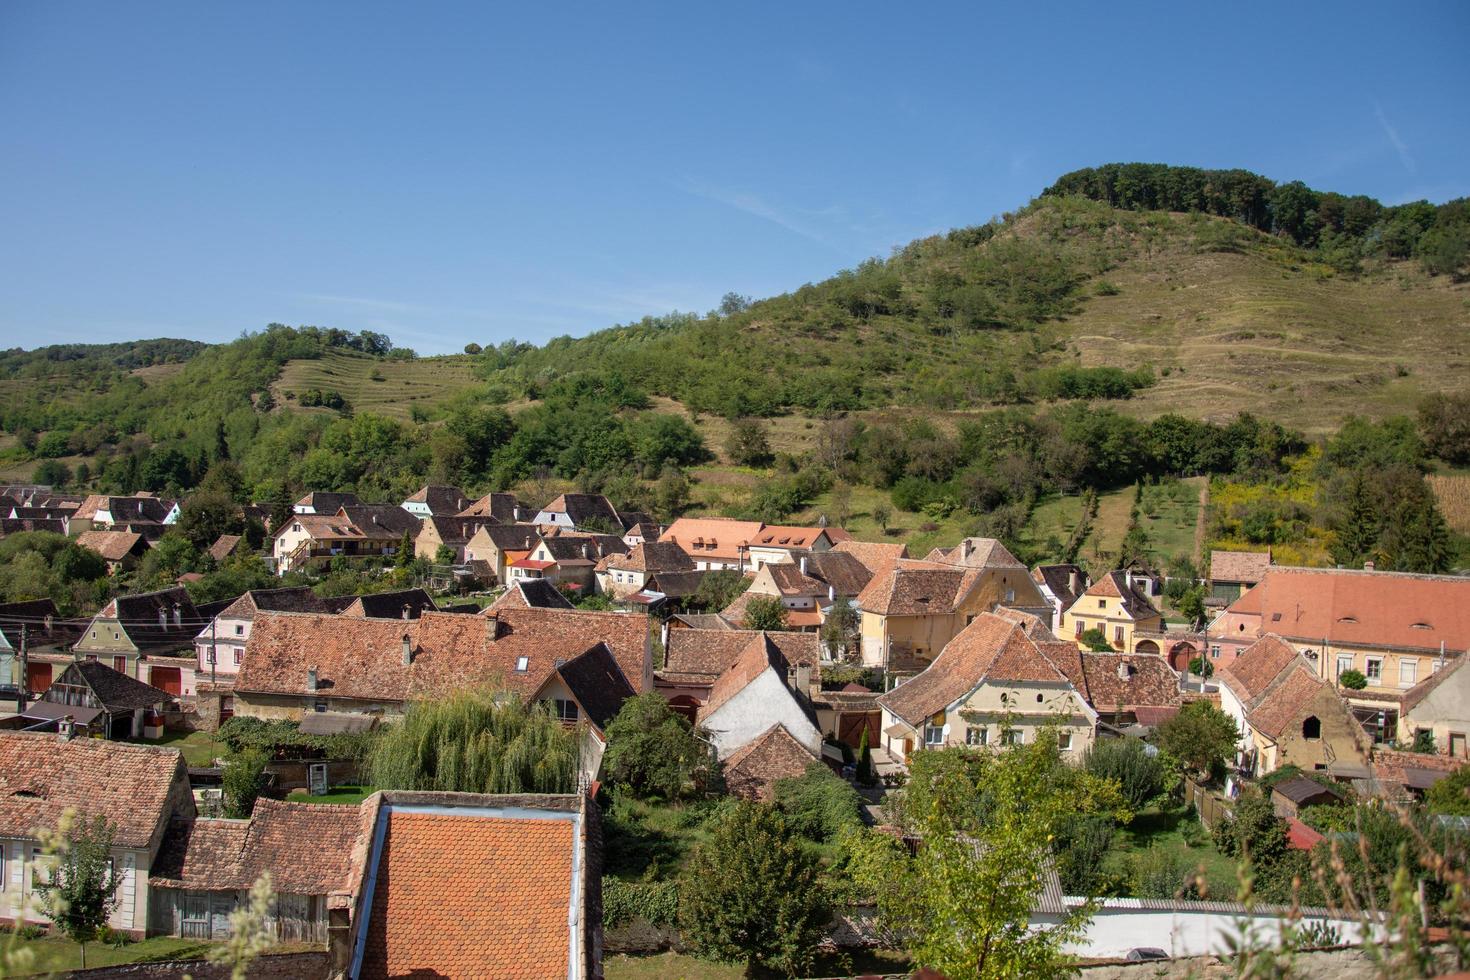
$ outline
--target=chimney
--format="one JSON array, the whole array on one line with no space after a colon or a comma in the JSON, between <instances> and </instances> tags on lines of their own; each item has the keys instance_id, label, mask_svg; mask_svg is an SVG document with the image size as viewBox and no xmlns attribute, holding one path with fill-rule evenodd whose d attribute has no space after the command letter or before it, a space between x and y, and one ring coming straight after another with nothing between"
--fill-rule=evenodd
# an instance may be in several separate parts
<instances>
[{"instance_id":1,"label":"chimney","mask_svg":"<svg viewBox=\"0 0 1470 980\"><path fill-rule=\"evenodd\" d=\"M807 556L804 555L799 558L799 570L802 575L806 575L808 565Z\"/></svg>"},{"instance_id":2,"label":"chimney","mask_svg":"<svg viewBox=\"0 0 1470 980\"><path fill-rule=\"evenodd\" d=\"M497 615L492 614L484 617L487 621L486 627L487 639L493 641L499 639L504 633L501 623Z\"/></svg>"},{"instance_id":3,"label":"chimney","mask_svg":"<svg viewBox=\"0 0 1470 980\"><path fill-rule=\"evenodd\" d=\"M1375 562L1371 559L1365 561L1363 565L1363 569L1370 572L1375 570Z\"/></svg>"},{"instance_id":4,"label":"chimney","mask_svg":"<svg viewBox=\"0 0 1470 980\"><path fill-rule=\"evenodd\" d=\"M670 633L670 629L669 620L664 620L660 628L660 642L665 652L665 659L667 656L667 651Z\"/></svg>"},{"instance_id":5,"label":"chimney","mask_svg":"<svg viewBox=\"0 0 1470 980\"><path fill-rule=\"evenodd\" d=\"M401 615L403 620L409 620L411 617L411 606L406 603L402 606Z\"/></svg>"},{"instance_id":6,"label":"chimney","mask_svg":"<svg viewBox=\"0 0 1470 980\"><path fill-rule=\"evenodd\" d=\"M406 632L402 637L402 659L405 666L411 665L413 652L411 636Z\"/></svg>"},{"instance_id":7,"label":"chimney","mask_svg":"<svg viewBox=\"0 0 1470 980\"><path fill-rule=\"evenodd\" d=\"M1128 680L1131 675L1131 667L1127 662L1123 662L1118 665L1117 672L1119 679L1124 681Z\"/></svg>"},{"instance_id":8,"label":"chimney","mask_svg":"<svg viewBox=\"0 0 1470 980\"><path fill-rule=\"evenodd\" d=\"M168 619L167 610L161 606L158 611L159 628L166 628L168 624Z\"/></svg>"},{"instance_id":9,"label":"chimney","mask_svg":"<svg viewBox=\"0 0 1470 980\"><path fill-rule=\"evenodd\" d=\"M1069 591L1075 596L1081 595L1084 590L1082 583L1082 577L1079 569L1074 566L1069 570L1068 577L1068 581Z\"/></svg>"},{"instance_id":10,"label":"chimney","mask_svg":"<svg viewBox=\"0 0 1470 980\"><path fill-rule=\"evenodd\" d=\"M313 692L318 691L318 673L317 669L313 667L308 669L307 674L307 690Z\"/></svg>"},{"instance_id":11,"label":"chimney","mask_svg":"<svg viewBox=\"0 0 1470 980\"><path fill-rule=\"evenodd\" d=\"M181 608L180 604L176 602L173 606L173 623L176 627L181 625Z\"/></svg>"},{"instance_id":12,"label":"chimney","mask_svg":"<svg viewBox=\"0 0 1470 980\"><path fill-rule=\"evenodd\" d=\"M812 670L810 663L803 661L797 664L794 671L792 688L793 692L802 697L809 697L810 693Z\"/></svg>"},{"instance_id":13,"label":"chimney","mask_svg":"<svg viewBox=\"0 0 1470 980\"><path fill-rule=\"evenodd\" d=\"M75 724L73 715L67 715L58 722L58 741L65 742L72 740L75 735Z\"/></svg>"}]
</instances>

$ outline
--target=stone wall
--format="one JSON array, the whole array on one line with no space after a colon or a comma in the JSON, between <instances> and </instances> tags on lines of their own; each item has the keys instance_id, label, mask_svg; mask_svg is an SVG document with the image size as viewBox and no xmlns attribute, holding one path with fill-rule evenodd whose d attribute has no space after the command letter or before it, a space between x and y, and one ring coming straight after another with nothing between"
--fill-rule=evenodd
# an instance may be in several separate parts
<instances>
[{"instance_id":1,"label":"stone wall","mask_svg":"<svg viewBox=\"0 0 1470 980\"><path fill-rule=\"evenodd\" d=\"M187 974L197 980L228 980L232 972L228 966L200 960L126 964L73 971L61 975L67 980L174 980ZM252 980L324 980L329 976L328 954L324 951L312 951L263 955L251 965L247 976Z\"/></svg>"}]
</instances>

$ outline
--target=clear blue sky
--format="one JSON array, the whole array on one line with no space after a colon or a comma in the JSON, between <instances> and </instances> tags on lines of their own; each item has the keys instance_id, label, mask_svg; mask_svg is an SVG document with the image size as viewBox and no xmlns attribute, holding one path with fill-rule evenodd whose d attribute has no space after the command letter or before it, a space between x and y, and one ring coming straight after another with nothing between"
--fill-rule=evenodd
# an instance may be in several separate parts
<instances>
[{"instance_id":1,"label":"clear blue sky","mask_svg":"<svg viewBox=\"0 0 1470 980\"><path fill-rule=\"evenodd\" d=\"M538 341L677 309L707 311L729 290L760 296L786 291L927 233L983 220L1024 203L1066 170L1120 159L1237 167L1394 203L1470 195L1470 3L982 3L513 4L408 2L100 3L4 0L0 4L0 346L171 336L223 340L274 321L381 330L426 354L514 337Z\"/></svg>"}]
</instances>

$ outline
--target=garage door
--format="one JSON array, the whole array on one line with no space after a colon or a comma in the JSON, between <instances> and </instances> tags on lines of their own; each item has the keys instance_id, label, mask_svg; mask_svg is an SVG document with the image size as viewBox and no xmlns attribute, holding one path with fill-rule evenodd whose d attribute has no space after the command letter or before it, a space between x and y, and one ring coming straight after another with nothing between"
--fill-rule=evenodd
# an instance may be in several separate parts
<instances>
[{"instance_id":1,"label":"garage door","mask_svg":"<svg viewBox=\"0 0 1470 980\"><path fill-rule=\"evenodd\" d=\"M149 684L175 697L180 696L182 692L180 668L152 666L150 670L150 677Z\"/></svg>"},{"instance_id":2,"label":"garage door","mask_svg":"<svg viewBox=\"0 0 1470 980\"><path fill-rule=\"evenodd\" d=\"M38 694L48 689L52 681L52 667L49 663L27 662L27 682L29 690L32 694Z\"/></svg>"}]
</instances>

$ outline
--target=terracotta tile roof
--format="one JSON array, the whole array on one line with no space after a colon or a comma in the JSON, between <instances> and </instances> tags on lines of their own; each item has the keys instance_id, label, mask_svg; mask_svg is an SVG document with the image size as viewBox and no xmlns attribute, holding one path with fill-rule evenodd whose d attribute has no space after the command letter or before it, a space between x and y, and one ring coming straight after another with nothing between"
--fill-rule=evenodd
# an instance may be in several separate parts
<instances>
[{"instance_id":1,"label":"terracotta tile roof","mask_svg":"<svg viewBox=\"0 0 1470 980\"><path fill-rule=\"evenodd\" d=\"M670 630L664 670L671 673L699 676L712 681L731 668L760 633L746 630L693 628ZM820 658L820 641L814 633L767 633L769 639L789 662L818 663Z\"/></svg>"},{"instance_id":2,"label":"terracotta tile roof","mask_svg":"<svg viewBox=\"0 0 1470 980\"><path fill-rule=\"evenodd\" d=\"M695 630L706 630L729 631L736 630L734 626L718 614L706 614L676 613L671 619ZM672 632L678 632L677 628Z\"/></svg>"},{"instance_id":3,"label":"terracotta tile roof","mask_svg":"<svg viewBox=\"0 0 1470 980\"><path fill-rule=\"evenodd\" d=\"M521 505L516 495L512 493L489 493L461 510L457 516L466 517L479 517L490 516L505 524L513 524L517 519L516 511Z\"/></svg>"},{"instance_id":4,"label":"terracotta tile roof","mask_svg":"<svg viewBox=\"0 0 1470 980\"><path fill-rule=\"evenodd\" d=\"M1244 583L1253 585L1262 579L1271 563L1271 553L1251 551L1223 551L1217 550L1212 552L1209 576L1213 582L1231 582Z\"/></svg>"},{"instance_id":5,"label":"terracotta tile roof","mask_svg":"<svg viewBox=\"0 0 1470 980\"><path fill-rule=\"evenodd\" d=\"M1099 710L1124 710L1139 706L1163 707L1180 705L1179 674L1171 668L1163 656L1154 654L1095 652L1080 652L1084 669L1089 700Z\"/></svg>"},{"instance_id":6,"label":"terracotta tile roof","mask_svg":"<svg viewBox=\"0 0 1470 980\"><path fill-rule=\"evenodd\" d=\"M37 518L18 518L0 517L0 537L8 535L29 532L46 532L58 534L65 534L68 530L68 522L59 519Z\"/></svg>"},{"instance_id":7,"label":"terracotta tile roof","mask_svg":"<svg viewBox=\"0 0 1470 980\"><path fill-rule=\"evenodd\" d=\"M336 516L347 519L367 536L376 539L386 532L400 538L405 532L412 538L417 536L421 527L421 519L397 506L389 504L345 504L337 511Z\"/></svg>"},{"instance_id":8,"label":"terracotta tile roof","mask_svg":"<svg viewBox=\"0 0 1470 980\"><path fill-rule=\"evenodd\" d=\"M298 507L310 507L318 514L325 514L334 513L345 505L362 503L357 495L349 492L333 492L313 491L306 494L294 504Z\"/></svg>"},{"instance_id":9,"label":"terracotta tile roof","mask_svg":"<svg viewBox=\"0 0 1470 980\"><path fill-rule=\"evenodd\" d=\"M902 543L856 541L850 539L837 542L832 549L833 552L849 554L858 559L872 572L876 573L897 561L909 557L907 545Z\"/></svg>"},{"instance_id":10,"label":"terracotta tile roof","mask_svg":"<svg viewBox=\"0 0 1470 980\"><path fill-rule=\"evenodd\" d=\"M250 620L259 612L327 612L327 604L307 586L264 590L250 590L238 597L218 615L222 618ZM207 626L201 636L209 632Z\"/></svg>"},{"instance_id":11,"label":"terracotta tile roof","mask_svg":"<svg viewBox=\"0 0 1470 980\"><path fill-rule=\"evenodd\" d=\"M166 887L212 890L248 889L265 871L270 871L277 894L330 895L351 890L350 855L360 833L361 818L357 807L275 801L262 796L248 821L205 819L172 823L149 876L152 884Z\"/></svg>"},{"instance_id":12,"label":"terracotta tile roof","mask_svg":"<svg viewBox=\"0 0 1470 980\"><path fill-rule=\"evenodd\" d=\"M1404 786L1422 789L1466 765L1465 760L1444 755L1404 752L1375 747L1373 755L1372 773L1383 786L1401 793Z\"/></svg>"},{"instance_id":13,"label":"terracotta tile roof","mask_svg":"<svg viewBox=\"0 0 1470 980\"><path fill-rule=\"evenodd\" d=\"M925 562L905 560L896 563L886 571L876 574L857 597L856 603L863 611L883 615L947 615L953 612L958 602L968 592L967 583L973 586L973 578L968 570Z\"/></svg>"},{"instance_id":14,"label":"terracotta tile roof","mask_svg":"<svg viewBox=\"0 0 1470 980\"><path fill-rule=\"evenodd\" d=\"M1288 847L1298 850L1309 851L1324 838L1322 834L1296 818L1288 819L1287 838Z\"/></svg>"},{"instance_id":15,"label":"terracotta tile roof","mask_svg":"<svg viewBox=\"0 0 1470 980\"><path fill-rule=\"evenodd\" d=\"M802 776L808 766L818 761L817 757L793 736L779 721L725 759L722 768L726 789L730 795L743 798L770 801L774 795L774 785L778 779Z\"/></svg>"},{"instance_id":16,"label":"terracotta tile roof","mask_svg":"<svg viewBox=\"0 0 1470 980\"><path fill-rule=\"evenodd\" d=\"M1086 588L1087 578L1085 571L1079 566L1074 564L1040 565L1030 573L1032 578L1039 586L1043 584L1057 597L1061 612L1065 612ZM1074 580L1081 588L1074 591L1073 586Z\"/></svg>"},{"instance_id":17,"label":"terracotta tile roof","mask_svg":"<svg viewBox=\"0 0 1470 980\"><path fill-rule=\"evenodd\" d=\"M85 497L81 504L74 513L74 518L89 521L95 520L96 515L99 510L105 510L109 497L106 495L92 494Z\"/></svg>"},{"instance_id":18,"label":"terracotta tile roof","mask_svg":"<svg viewBox=\"0 0 1470 980\"><path fill-rule=\"evenodd\" d=\"M932 551L928 559L973 568L995 568L1022 569L1026 568L998 539L978 537L972 537L964 539L952 549Z\"/></svg>"},{"instance_id":19,"label":"terracotta tile roof","mask_svg":"<svg viewBox=\"0 0 1470 980\"><path fill-rule=\"evenodd\" d=\"M1271 566L1258 584L1228 608L1232 612L1260 614L1262 631L1330 645L1354 645L1437 652L1442 642L1448 651L1463 652L1470 646L1470 577L1417 575L1405 573Z\"/></svg>"},{"instance_id":20,"label":"terracotta tile roof","mask_svg":"<svg viewBox=\"0 0 1470 980\"><path fill-rule=\"evenodd\" d=\"M946 645L927 669L882 696L878 703L912 726L943 709L985 681L1006 682L1067 682L1066 676L1038 647L1021 626L1002 617L987 613L978 616Z\"/></svg>"},{"instance_id":21,"label":"terracotta tile roof","mask_svg":"<svg viewBox=\"0 0 1470 980\"><path fill-rule=\"evenodd\" d=\"M80 547L93 551L108 561L119 561L138 551L143 540L141 535L133 532L113 530L89 530L78 535L75 543Z\"/></svg>"},{"instance_id":22,"label":"terracotta tile roof","mask_svg":"<svg viewBox=\"0 0 1470 980\"><path fill-rule=\"evenodd\" d=\"M471 544L478 542L487 541L498 550L513 550L528 551L534 547L539 538L536 528L531 525L495 525L481 527L470 539Z\"/></svg>"},{"instance_id":23,"label":"terracotta tile roof","mask_svg":"<svg viewBox=\"0 0 1470 980\"><path fill-rule=\"evenodd\" d=\"M629 549L620 537L607 535L556 535L542 538L540 543L532 552L544 548L554 561L564 564L585 561L594 564L605 555L615 553L626 553Z\"/></svg>"},{"instance_id":24,"label":"terracotta tile roof","mask_svg":"<svg viewBox=\"0 0 1470 980\"><path fill-rule=\"evenodd\" d=\"M431 514L437 516L452 516L473 505L461 488L445 485L426 485L406 498L404 503L422 503L427 505Z\"/></svg>"},{"instance_id":25,"label":"terracotta tile roof","mask_svg":"<svg viewBox=\"0 0 1470 980\"><path fill-rule=\"evenodd\" d=\"M873 577L873 572L855 555L840 551L812 553L807 559L807 570L809 576L832 588L837 596L844 596L850 599L856 597Z\"/></svg>"},{"instance_id":26,"label":"terracotta tile roof","mask_svg":"<svg viewBox=\"0 0 1470 980\"><path fill-rule=\"evenodd\" d=\"M493 518L467 518L450 515L431 515L421 521L419 533L421 535L431 527L442 543L450 546L463 544L471 540L481 527L490 526Z\"/></svg>"},{"instance_id":27,"label":"terracotta tile roof","mask_svg":"<svg viewBox=\"0 0 1470 980\"><path fill-rule=\"evenodd\" d=\"M71 808L86 816L103 816L115 825L117 846L146 849L169 816L170 796L177 786L188 787L182 754L176 750L83 738L61 742L56 735L0 731L0 837L30 838L37 827L55 827L63 811ZM187 812L192 812L192 803L186 801ZM187 791L178 795L188 801Z\"/></svg>"},{"instance_id":28,"label":"terracotta tile roof","mask_svg":"<svg viewBox=\"0 0 1470 980\"><path fill-rule=\"evenodd\" d=\"M426 611L436 611L437 607L432 598L421 588L410 589L360 595L339 614L346 617L402 620L404 607L409 609L408 619L416 619Z\"/></svg>"},{"instance_id":29,"label":"terracotta tile roof","mask_svg":"<svg viewBox=\"0 0 1470 980\"><path fill-rule=\"evenodd\" d=\"M265 613L256 618L235 687L239 692L397 702L440 695L470 685L497 682L526 699L535 695L560 660L570 660L600 642L607 642L631 687L642 691L648 651L647 625L643 616L533 608L506 608L491 616L426 612L417 620L355 619L311 614ZM316 669L320 685L315 695L307 689L309 669ZM403 637L408 636L412 652L411 664L403 664ZM520 657L526 657L526 670L515 670Z\"/></svg>"},{"instance_id":30,"label":"terracotta tile roof","mask_svg":"<svg viewBox=\"0 0 1470 980\"><path fill-rule=\"evenodd\" d=\"M826 534L826 528L771 525L764 525L750 540L748 544L765 548L798 549L804 550L812 548Z\"/></svg>"},{"instance_id":31,"label":"terracotta tile roof","mask_svg":"<svg viewBox=\"0 0 1470 980\"><path fill-rule=\"evenodd\" d=\"M574 608L572 604L550 581L543 579L518 579L509 586L504 593L486 608L487 613L497 612L508 607L523 608L538 608L570 610Z\"/></svg>"},{"instance_id":32,"label":"terracotta tile roof","mask_svg":"<svg viewBox=\"0 0 1470 980\"><path fill-rule=\"evenodd\" d=\"M1435 689L1459 669L1467 659L1466 655L1462 654L1447 660L1446 664L1403 693L1401 700L1402 710L1406 713L1416 707Z\"/></svg>"},{"instance_id":33,"label":"terracotta tile roof","mask_svg":"<svg viewBox=\"0 0 1470 980\"><path fill-rule=\"evenodd\" d=\"M784 683L790 666L782 652L766 633L757 633L747 643L734 663L716 679L705 702L698 711L697 720L701 723L768 669L774 670Z\"/></svg>"},{"instance_id":34,"label":"terracotta tile roof","mask_svg":"<svg viewBox=\"0 0 1470 980\"><path fill-rule=\"evenodd\" d=\"M647 523L639 522L625 529L625 536L641 537L646 541L657 541L662 533L659 525L651 522Z\"/></svg>"},{"instance_id":35,"label":"terracotta tile roof","mask_svg":"<svg viewBox=\"0 0 1470 980\"><path fill-rule=\"evenodd\" d=\"M222 562L232 554L243 539L243 536L237 535L223 534L208 548L208 553L215 562Z\"/></svg>"},{"instance_id":36,"label":"terracotta tile roof","mask_svg":"<svg viewBox=\"0 0 1470 980\"><path fill-rule=\"evenodd\" d=\"M626 700L636 695L605 644L600 643L584 653L558 666L556 672L583 710L589 721L600 730L604 729L616 716Z\"/></svg>"},{"instance_id":37,"label":"terracotta tile roof","mask_svg":"<svg viewBox=\"0 0 1470 980\"><path fill-rule=\"evenodd\" d=\"M664 532L659 541L678 543L694 560L734 562L743 558L745 546L760 532L762 525L758 522L703 518L677 518Z\"/></svg>"},{"instance_id":38,"label":"terracotta tile roof","mask_svg":"<svg viewBox=\"0 0 1470 980\"><path fill-rule=\"evenodd\" d=\"M1221 682L1227 685L1243 706L1256 698L1291 664L1299 657L1296 649L1276 635L1268 634L1247 647L1235 660L1220 669L1218 676Z\"/></svg>"},{"instance_id":39,"label":"terracotta tile roof","mask_svg":"<svg viewBox=\"0 0 1470 980\"><path fill-rule=\"evenodd\" d=\"M1246 711L1246 718L1253 729L1274 739L1278 738L1308 710L1309 703L1327 686L1304 661L1292 664ZM1344 701L1343 712L1349 713Z\"/></svg>"},{"instance_id":40,"label":"terracotta tile roof","mask_svg":"<svg viewBox=\"0 0 1470 980\"><path fill-rule=\"evenodd\" d=\"M695 563L684 549L674 542L645 541L636 545L629 552L609 554L599 566L618 570L644 572L667 572L694 571Z\"/></svg>"},{"instance_id":41,"label":"terracotta tile roof","mask_svg":"<svg viewBox=\"0 0 1470 980\"><path fill-rule=\"evenodd\" d=\"M360 979L414 976L521 978L568 977L572 945L569 923L575 921L576 827L571 822L547 819L516 819L453 813L406 812L394 808L382 816L388 823L379 854Z\"/></svg>"},{"instance_id":42,"label":"terracotta tile roof","mask_svg":"<svg viewBox=\"0 0 1470 980\"><path fill-rule=\"evenodd\" d=\"M652 540L657 540L658 525L649 513L638 511L619 511L618 516L625 535L630 533L636 528L642 527L652 529L652 535L643 535Z\"/></svg>"}]
</instances>

